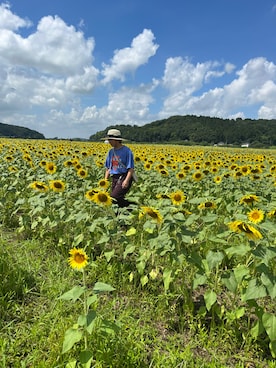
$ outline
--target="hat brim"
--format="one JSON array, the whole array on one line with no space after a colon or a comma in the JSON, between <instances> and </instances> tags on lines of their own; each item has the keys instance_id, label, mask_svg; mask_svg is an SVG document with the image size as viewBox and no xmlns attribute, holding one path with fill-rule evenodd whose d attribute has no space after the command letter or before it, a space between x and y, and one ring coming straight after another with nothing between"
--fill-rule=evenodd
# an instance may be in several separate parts
<instances>
[{"instance_id":1,"label":"hat brim","mask_svg":"<svg viewBox=\"0 0 276 368\"><path fill-rule=\"evenodd\" d=\"M108 136L104 138L101 138L101 140L114 140L125 141L127 140L121 137L108 137Z\"/></svg>"}]
</instances>

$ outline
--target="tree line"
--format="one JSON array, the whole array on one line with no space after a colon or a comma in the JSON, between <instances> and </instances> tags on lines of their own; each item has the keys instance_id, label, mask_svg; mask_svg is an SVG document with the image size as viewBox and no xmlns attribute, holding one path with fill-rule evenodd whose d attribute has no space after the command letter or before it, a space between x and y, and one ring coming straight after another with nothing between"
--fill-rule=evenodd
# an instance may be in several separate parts
<instances>
[{"instance_id":1,"label":"tree line","mask_svg":"<svg viewBox=\"0 0 276 368\"><path fill-rule=\"evenodd\" d=\"M108 129L115 128L121 131L123 137L133 142L142 143L168 143L192 145L194 144L203 145L237 145L248 144L252 147L267 147L276 146L276 120L270 120L260 119L256 120L250 119L225 119L213 117L201 116L187 115L185 116L172 116L166 119L156 121L142 126L133 125L119 125L107 127L104 131L100 131L90 136L89 141L98 141L106 135Z\"/></svg>"},{"instance_id":2,"label":"tree line","mask_svg":"<svg viewBox=\"0 0 276 368\"><path fill-rule=\"evenodd\" d=\"M0 123L0 137L13 138L34 139L45 139L44 135L34 130L24 127L19 126Z\"/></svg>"}]
</instances>

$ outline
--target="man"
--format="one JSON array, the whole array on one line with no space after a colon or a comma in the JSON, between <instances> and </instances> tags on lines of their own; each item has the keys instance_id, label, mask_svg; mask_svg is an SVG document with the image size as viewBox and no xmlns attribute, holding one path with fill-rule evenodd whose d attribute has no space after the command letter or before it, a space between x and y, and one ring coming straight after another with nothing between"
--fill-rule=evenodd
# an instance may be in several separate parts
<instances>
[{"instance_id":1,"label":"man","mask_svg":"<svg viewBox=\"0 0 276 368\"><path fill-rule=\"evenodd\" d=\"M119 207L127 207L131 202L125 199L125 195L129 190L131 186L133 180L134 164L133 152L129 148L121 143L126 140L122 138L120 130L115 129L111 129L107 133L107 137L103 138L107 140L112 147L109 151L106 158L105 165L106 169L105 176L106 181L111 175L112 181L111 197L115 200Z\"/></svg>"}]
</instances>

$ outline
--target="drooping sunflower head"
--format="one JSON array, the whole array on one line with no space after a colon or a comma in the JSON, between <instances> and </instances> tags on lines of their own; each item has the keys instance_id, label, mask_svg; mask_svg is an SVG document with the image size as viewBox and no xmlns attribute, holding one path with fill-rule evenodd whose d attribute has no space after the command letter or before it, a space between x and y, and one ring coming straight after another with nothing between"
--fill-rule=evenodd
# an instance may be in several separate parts
<instances>
[{"instance_id":1,"label":"drooping sunflower head","mask_svg":"<svg viewBox=\"0 0 276 368\"><path fill-rule=\"evenodd\" d=\"M142 210L139 215L139 219L140 219L144 216L147 215L153 220L159 224L162 223L163 219L163 218L159 211L156 209L152 207L150 207L142 206L141 209Z\"/></svg>"},{"instance_id":2,"label":"drooping sunflower head","mask_svg":"<svg viewBox=\"0 0 276 368\"><path fill-rule=\"evenodd\" d=\"M197 207L200 209L215 209L216 207L216 203L212 201L207 201L202 203Z\"/></svg>"},{"instance_id":3,"label":"drooping sunflower head","mask_svg":"<svg viewBox=\"0 0 276 368\"><path fill-rule=\"evenodd\" d=\"M31 188L41 192L45 192L48 191L48 187L45 183L38 181L36 181L32 183L28 186Z\"/></svg>"},{"instance_id":4,"label":"drooping sunflower head","mask_svg":"<svg viewBox=\"0 0 276 368\"><path fill-rule=\"evenodd\" d=\"M254 241L258 240L262 238L262 235L257 229L250 225L242 221L237 220L228 224L228 226L230 229L231 230L238 233L244 233L248 238L249 239Z\"/></svg>"},{"instance_id":5,"label":"drooping sunflower head","mask_svg":"<svg viewBox=\"0 0 276 368\"><path fill-rule=\"evenodd\" d=\"M259 198L255 195L254 194L251 194L243 196L240 200L240 204L252 205L254 202L258 202Z\"/></svg>"},{"instance_id":6,"label":"drooping sunflower head","mask_svg":"<svg viewBox=\"0 0 276 368\"><path fill-rule=\"evenodd\" d=\"M79 270L81 270L88 264L88 260L89 258L84 250L85 249L81 249L73 248L69 251L70 256L68 259L69 264L71 268Z\"/></svg>"},{"instance_id":7,"label":"drooping sunflower head","mask_svg":"<svg viewBox=\"0 0 276 368\"><path fill-rule=\"evenodd\" d=\"M63 181L59 180L51 180L50 182L49 180L49 185L50 189L51 189L55 192L63 192L65 189L65 183Z\"/></svg>"},{"instance_id":8,"label":"drooping sunflower head","mask_svg":"<svg viewBox=\"0 0 276 368\"><path fill-rule=\"evenodd\" d=\"M253 209L247 214L249 221L250 221L254 223L261 223L259 222L263 221L264 217L264 211L263 211L259 209Z\"/></svg>"},{"instance_id":9,"label":"drooping sunflower head","mask_svg":"<svg viewBox=\"0 0 276 368\"><path fill-rule=\"evenodd\" d=\"M173 193L171 193L170 197L173 204L175 205L179 205L183 203L185 201L186 197L182 191L177 191Z\"/></svg>"}]
</instances>

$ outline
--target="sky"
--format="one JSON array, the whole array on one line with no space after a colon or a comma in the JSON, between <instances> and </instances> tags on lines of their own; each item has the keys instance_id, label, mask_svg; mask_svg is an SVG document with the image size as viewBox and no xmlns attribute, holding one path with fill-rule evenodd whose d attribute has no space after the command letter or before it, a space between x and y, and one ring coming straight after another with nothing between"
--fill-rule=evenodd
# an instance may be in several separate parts
<instances>
[{"instance_id":1,"label":"sky","mask_svg":"<svg viewBox=\"0 0 276 368\"><path fill-rule=\"evenodd\" d=\"M123 124L140 126L176 115L191 115L227 118L276 119L276 0L100 0L14 0L0 2L0 123L23 126L40 132L47 138L88 138L93 134L114 125Z\"/></svg>"}]
</instances>

